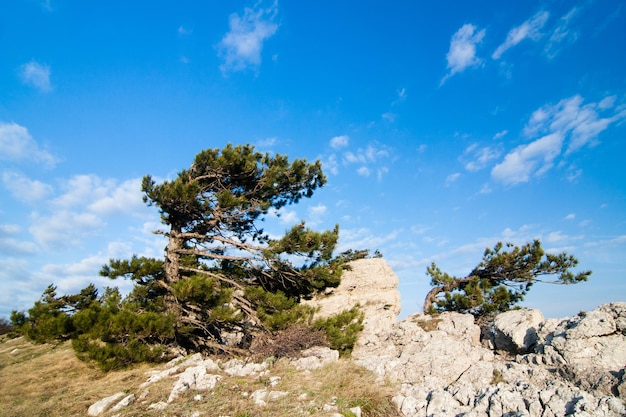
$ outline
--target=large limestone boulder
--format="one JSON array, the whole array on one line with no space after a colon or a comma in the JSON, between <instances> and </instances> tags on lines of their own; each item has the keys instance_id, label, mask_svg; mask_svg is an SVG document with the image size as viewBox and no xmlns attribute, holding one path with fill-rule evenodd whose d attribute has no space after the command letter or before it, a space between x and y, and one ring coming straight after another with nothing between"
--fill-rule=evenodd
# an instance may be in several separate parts
<instances>
[{"instance_id":1,"label":"large limestone boulder","mask_svg":"<svg viewBox=\"0 0 626 417\"><path fill-rule=\"evenodd\" d=\"M363 330L354 349L354 354L359 355L359 351L366 350L370 347L375 346L380 347L380 340L397 321L401 306L400 295L398 288L398 278L383 258L372 258L353 261L349 263L349 269L344 271L342 277L340 285L313 299L304 301L305 304L320 307L317 317L328 317L359 305L361 310L364 314Z\"/></svg>"},{"instance_id":2,"label":"large limestone boulder","mask_svg":"<svg viewBox=\"0 0 626 417\"><path fill-rule=\"evenodd\" d=\"M513 310L499 314L494 321L494 344L496 349L508 351L514 353L527 353L531 351L538 342L538 330L545 320L541 311L534 309L521 309L519 310Z\"/></svg>"},{"instance_id":3,"label":"large limestone boulder","mask_svg":"<svg viewBox=\"0 0 626 417\"><path fill-rule=\"evenodd\" d=\"M563 374L583 388L593 390L599 394L610 395L625 391L626 381L624 375L626 368L626 302L617 302L604 305L588 313L582 313L571 319L562 320L551 333L548 333L538 346L537 350L543 357L543 362L550 365L559 366Z\"/></svg>"}]
</instances>

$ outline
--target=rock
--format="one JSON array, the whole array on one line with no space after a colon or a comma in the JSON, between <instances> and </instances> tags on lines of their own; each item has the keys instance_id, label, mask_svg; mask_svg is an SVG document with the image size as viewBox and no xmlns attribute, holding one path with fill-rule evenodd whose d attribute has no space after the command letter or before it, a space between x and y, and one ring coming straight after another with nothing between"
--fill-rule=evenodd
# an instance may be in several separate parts
<instances>
[{"instance_id":1,"label":"rock","mask_svg":"<svg viewBox=\"0 0 626 417\"><path fill-rule=\"evenodd\" d=\"M307 349L301 352L301 358L291 360L294 367L299 370L312 370L320 368L335 362L339 359L339 352L326 347L312 347L314 348Z\"/></svg>"},{"instance_id":2,"label":"rock","mask_svg":"<svg viewBox=\"0 0 626 417\"><path fill-rule=\"evenodd\" d=\"M429 416L454 417L461 413L460 405L449 392L442 390L438 390L431 393L428 399L428 403L426 413Z\"/></svg>"},{"instance_id":3,"label":"rock","mask_svg":"<svg viewBox=\"0 0 626 417\"><path fill-rule=\"evenodd\" d=\"M99 401L93 404L89 407L87 412L88 416L98 416L105 412L110 406L121 398L125 396L124 392L119 392L114 394Z\"/></svg>"},{"instance_id":4,"label":"rock","mask_svg":"<svg viewBox=\"0 0 626 417\"><path fill-rule=\"evenodd\" d=\"M167 408L168 405L169 404L163 401L158 401L160 402L154 403L148 406L148 409L151 409L161 411Z\"/></svg>"},{"instance_id":5,"label":"rock","mask_svg":"<svg viewBox=\"0 0 626 417\"><path fill-rule=\"evenodd\" d=\"M159 381L167 377L175 374L179 372L178 366L173 368L169 368L161 371L150 371L150 376L145 382L140 385L140 388L143 388L151 384Z\"/></svg>"},{"instance_id":6,"label":"rock","mask_svg":"<svg viewBox=\"0 0 626 417\"><path fill-rule=\"evenodd\" d=\"M269 391L265 389L260 389L253 392L249 397L254 401L256 406L262 407L266 406L268 402L275 401L285 397L290 393L282 391Z\"/></svg>"},{"instance_id":7,"label":"rock","mask_svg":"<svg viewBox=\"0 0 626 417\"><path fill-rule=\"evenodd\" d=\"M442 388L451 384L459 378L476 363L493 357L493 353L481 346L477 339L480 329L475 325L471 316L461 318L459 313L444 313L435 318L418 315L409 317L393 327L385 343L389 346L382 346L381 351L392 354L381 356L355 357L356 362L374 372L381 378L394 382L418 384L432 384L433 389Z\"/></svg>"},{"instance_id":8,"label":"rock","mask_svg":"<svg viewBox=\"0 0 626 417\"><path fill-rule=\"evenodd\" d=\"M513 310L497 315L494 321L494 340L495 348L499 350L504 350L513 353L528 353L534 348L538 341L538 329L545 320L541 311L534 309L522 309L518 310Z\"/></svg>"},{"instance_id":9,"label":"rock","mask_svg":"<svg viewBox=\"0 0 626 417\"><path fill-rule=\"evenodd\" d=\"M204 360L200 353L197 353L186 358L176 358L167 363L164 370L158 371L153 371L147 372L150 376L147 381L141 384L140 389L168 377L179 373L186 368L200 366L202 366L210 372L215 372L220 370L219 366L210 358Z\"/></svg>"},{"instance_id":10,"label":"rock","mask_svg":"<svg viewBox=\"0 0 626 417\"><path fill-rule=\"evenodd\" d=\"M241 377L252 376L257 375L267 369L269 365L267 362L259 363L247 363L242 360L238 359L232 359L222 365L223 371L231 376L237 376Z\"/></svg>"},{"instance_id":11,"label":"rock","mask_svg":"<svg viewBox=\"0 0 626 417\"><path fill-rule=\"evenodd\" d=\"M604 305L588 313L582 313L571 319L561 321L555 328L553 332L543 336L538 347L537 351L544 354L545 363L559 366L562 374L582 388L599 395L614 395L619 392L619 387L622 382L620 375L626 363L626 332L620 330L622 323L626 318L626 303L621 302Z\"/></svg>"},{"instance_id":12,"label":"rock","mask_svg":"<svg viewBox=\"0 0 626 417\"><path fill-rule=\"evenodd\" d=\"M118 411L125 407L129 406L131 404L135 401L135 394L131 394L125 397L114 406L112 407L110 411Z\"/></svg>"},{"instance_id":13,"label":"rock","mask_svg":"<svg viewBox=\"0 0 626 417\"><path fill-rule=\"evenodd\" d=\"M358 407L353 407L348 410L356 417L362 417L362 411L361 407L360 407L356 406Z\"/></svg>"},{"instance_id":14,"label":"rock","mask_svg":"<svg viewBox=\"0 0 626 417\"><path fill-rule=\"evenodd\" d=\"M328 293L303 303L320 308L315 317L326 317L334 315L358 305L364 314L363 329L352 353L359 355L358 351L365 350L371 345L379 345L379 338L384 336L387 330L396 323L401 306L398 288L398 278L383 258L372 258L353 261L348 264L350 269L343 272L340 285Z\"/></svg>"},{"instance_id":15,"label":"rock","mask_svg":"<svg viewBox=\"0 0 626 417\"><path fill-rule=\"evenodd\" d=\"M207 369L202 361L199 365L193 366L186 369L183 373L179 375L178 379L174 385L167 401L169 404L184 392L188 390L206 390L213 389L221 379L221 376L217 375L207 374Z\"/></svg>"}]
</instances>

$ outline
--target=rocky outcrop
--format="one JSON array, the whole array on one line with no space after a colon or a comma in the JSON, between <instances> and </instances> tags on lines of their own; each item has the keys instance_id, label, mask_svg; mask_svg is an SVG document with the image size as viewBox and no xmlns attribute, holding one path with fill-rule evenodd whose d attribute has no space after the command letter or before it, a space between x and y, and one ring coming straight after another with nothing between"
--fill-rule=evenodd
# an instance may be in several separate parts
<instances>
[{"instance_id":1,"label":"rocky outcrop","mask_svg":"<svg viewBox=\"0 0 626 417\"><path fill-rule=\"evenodd\" d=\"M328 316L359 305L365 314L363 333L352 353L353 360L374 373L381 382L393 384L397 390L393 400L402 414L407 417L448 416L482 417L505 416L537 416L614 417L626 415L626 302L612 303L572 318L546 321L540 311L525 309L511 311L498 316L491 331L483 333L470 314L446 313L435 316L416 314L399 321L400 297L397 289L398 279L383 259L365 259L351 263L351 270L345 272L340 286L317 299L309 302L320 307L319 315ZM163 410L187 390L210 391L222 378L252 376L268 378L269 386L250 395L251 403L258 407L289 395L285 392L273 390L277 376L269 376L268 363L253 363L236 359L221 363L195 355L182 362L173 362L163 370L151 374L141 388L166 378L174 380L169 400L149 405L150 409ZM327 348L314 348L302 353L302 358L293 360L292 365L299 372L306 372L337 361L338 353ZM123 402L135 400L120 393L93 404L88 415L98 415L110 406L123 407Z\"/></svg>"},{"instance_id":2,"label":"rocky outcrop","mask_svg":"<svg viewBox=\"0 0 626 417\"><path fill-rule=\"evenodd\" d=\"M626 302L618 302L604 305L588 313L581 313L573 318L562 320L554 327L554 322L546 324L534 353L521 359L531 363L540 363L557 368L562 376L586 390L601 395L615 395L626 401L626 379L624 375L626 368Z\"/></svg>"},{"instance_id":3,"label":"rocky outcrop","mask_svg":"<svg viewBox=\"0 0 626 417\"><path fill-rule=\"evenodd\" d=\"M445 313L435 317L414 315L394 325L381 349L383 356L370 355L354 358L358 363L376 373L380 378L398 384L399 388L394 400L405 417L445 416L566 416L623 416L626 412L624 405L618 396L580 387L573 380L563 377L562 367L567 363L561 363L557 366L545 364L538 353L524 355L502 354L483 346L475 337L481 331L473 322L472 316L453 313Z\"/></svg>"},{"instance_id":4,"label":"rocky outcrop","mask_svg":"<svg viewBox=\"0 0 626 417\"><path fill-rule=\"evenodd\" d=\"M358 305L360 309L364 314L363 330L357 343L356 350L370 345L379 345L379 335L383 334L395 324L401 308L400 295L398 288L399 279L383 258L379 258L373 259L361 259L349 263L347 270L343 272L340 285L335 288L330 288L323 294L311 300L304 301L304 303L320 308L317 317L326 317L334 315Z\"/></svg>"},{"instance_id":5,"label":"rocky outcrop","mask_svg":"<svg viewBox=\"0 0 626 417\"><path fill-rule=\"evenodd\" d=\"M472 316L455 313L446 313L436 316L413 315L399 322L390 313L398 310L389 306L390 298L380 296L369 300L366 319L373 323L392 323L388 328L372 326L353 350L354 361L376 373L380 380L395 383L399 388L394 400L405 416L565 416L626 416L626 380L624 375L626 363L626 303L613 303L570 319L546 321L539 310L525 309L510 311L496 317L493 329L481 342L481 329L475 324ZM397 279L382 260L368 260L367 265L351 282L351 288L359 288L359 279L369 283L384 283L384 294L394 294L389 285ZM383 321L376 317L383 311L389 312ZM334 295L324 302L331 304ZM375 287L367 293L377 293Z\"/></svg>"}]
</instances>

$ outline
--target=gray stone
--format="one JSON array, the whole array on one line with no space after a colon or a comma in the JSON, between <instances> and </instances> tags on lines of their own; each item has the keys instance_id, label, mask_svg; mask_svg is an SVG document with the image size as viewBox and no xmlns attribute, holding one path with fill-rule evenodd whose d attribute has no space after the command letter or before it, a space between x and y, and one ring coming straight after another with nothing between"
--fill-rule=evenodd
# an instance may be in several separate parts
<instances>
[{"instance_id":1,"label":"gray stone","mask_svg":"<svg viewBox=\"0 0 626 417\"><path fill-rule=\"evenodd\" d=\"M88 416L98 416L105 412L110 406L121 398L126 395L122 392L118 392L97 402L93 404L89 407L87 412Z\"/></svg>"},{"instance_id":2,"label":"gray stone","mask_svg":"<svg viewBox=\"0 0 626 417\"><path fill-rule=\"evenodd\" d=\"M513 310L497 315L494 321L494 343L496 349L508 351L514 353L528 353L538 343L538 329L545 320L541 311L534 309L522 309L518 310Z\"/></svg>"},{"instance_id":3,"label":"gray stone","mask_svg":"<svg viewBox=\"0 0 626 417\"><path fill-rule=\"evenodd\" d=\"M292 360L292 364L299 370L311 370L318 369L335 362L339 359L339 352L326 347L312 347L314 348L307 349L301 352L301 358Z\"/></svg>"},{"instance_id":4,"label":"gray stone","mask_svg":"<svg viewBox=\"0 0 626 417\"><path fill-rule=\"evenodd\" d=\"M114 406L112 407L110 411L118 411L125 407L129 406L130 405L135 402L135 398L136 399L134 394L130 394L125 397Z\"/></svg>"}]
</instances>

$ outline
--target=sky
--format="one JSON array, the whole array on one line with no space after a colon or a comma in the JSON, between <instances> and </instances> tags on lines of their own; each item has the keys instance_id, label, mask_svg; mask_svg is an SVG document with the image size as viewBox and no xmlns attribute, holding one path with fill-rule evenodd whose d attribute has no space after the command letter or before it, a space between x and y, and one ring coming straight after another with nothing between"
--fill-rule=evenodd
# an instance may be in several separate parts
<instances>
[{"instance_id":1,"label":"sky","mask_svg":"<svg viewBox=\"0 0 626 417\"><path fill-rule=\"evenodd\" d=\"M425 268L433 262L450 274L465 276L480 262L484 250L500 241L521 245L538 238L549 253L568 251L580 260L578 271L593 270L588 282L571 286L537 284L522 305L541 309L546 317L567 317L612 301L626 301L626 4L617 0L551 1L290 1L141 1L11 0L0 3L0 316L29 308L51 282L62 293L74 293L90 284L130 289L128 281L108 281L97 274L108 259L140 256L163 257L164 239L151 232L163 229L157 210L142 203L141 178L148 173L160 181L174 178L203 149L250 143L259 151L322 162L328 182L310 198L267 215L266 229L277 236L301 220L316 231L340 227L339 249L378 249L399 278L403 317L421 310L430 284Z\"/></svg>"}]
</instances>

